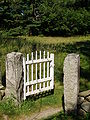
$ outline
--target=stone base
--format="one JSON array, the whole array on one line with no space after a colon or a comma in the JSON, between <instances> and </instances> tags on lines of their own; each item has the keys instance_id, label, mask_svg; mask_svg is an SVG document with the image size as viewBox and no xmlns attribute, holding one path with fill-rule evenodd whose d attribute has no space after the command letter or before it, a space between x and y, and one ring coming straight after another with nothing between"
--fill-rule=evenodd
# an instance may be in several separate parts
<instances>
[{"instance_id":1,"label":"stone base","mask_svg":"<svg viewBox=\"0 0 90 120\"><path fill-rule=\"evenodd\" d=\"M78 102L78 114L83 115L87 114L85 113L90 113L90 90L89 90L79 93Z\"/></svg>"}]
</instances>

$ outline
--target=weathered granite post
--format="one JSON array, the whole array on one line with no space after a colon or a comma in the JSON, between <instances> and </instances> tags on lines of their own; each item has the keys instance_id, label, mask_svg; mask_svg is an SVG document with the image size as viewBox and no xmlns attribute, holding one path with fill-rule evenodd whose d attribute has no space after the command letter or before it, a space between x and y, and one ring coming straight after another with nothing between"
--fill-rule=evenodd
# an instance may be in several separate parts
<instances>
[{"instance_id":1,"label":"weathered granite post","mask_svg":"<svg viewBox=\"0 0 90 120\"><path fill-rule=\"evenodd\" d=\"M14 98L14 99L17 103L23 100L23 57L22 53L17 52L14 52L7 54L6 63L6 93L5 91L6 97L10 97Z\"/></svg>"},{"instance_id":2,"label":"weathered granite post","mask_svg":"<svg viewBox=\"0 0 90 120\"><path fill-rule=\"evenodd\" d=\"M79 90L79 83L80 69L80 59L79 55L72 53L73 54L68 54L66 58L65 57L64 66L64 70L63 68L64 74L64 105L65 113L69 113L73 112L77 113L77 105Z\"/></svg>"}]
</instances>

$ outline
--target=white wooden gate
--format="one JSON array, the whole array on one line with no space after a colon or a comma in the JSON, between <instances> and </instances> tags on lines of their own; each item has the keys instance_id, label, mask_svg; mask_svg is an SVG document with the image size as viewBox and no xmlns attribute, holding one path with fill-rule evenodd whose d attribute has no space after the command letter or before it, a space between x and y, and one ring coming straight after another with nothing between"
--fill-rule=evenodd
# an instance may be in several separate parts
<instances>
[{"instance_id":1,"label":"white wooden gate","mask_svg":"<svg viewBox=\"0 0 90 120\"><path fill-rule=\"evenodd\" d=\"M45 54L45 50L43 53L43 57L41 51L37 53L37 51L36 51L35 55L35 59L32 51L31 55L31 59L29 61L29 54L27 54L27 60L24 56L23 58L23 62L24 78L24 100L25 100L27 96L40 93L41 92L50 90L54 89L54 54L50 54L50 56L48 51L46 55ZM38 55L39 53L39 57L38 59Z\"/></svg>"}]
</instances>

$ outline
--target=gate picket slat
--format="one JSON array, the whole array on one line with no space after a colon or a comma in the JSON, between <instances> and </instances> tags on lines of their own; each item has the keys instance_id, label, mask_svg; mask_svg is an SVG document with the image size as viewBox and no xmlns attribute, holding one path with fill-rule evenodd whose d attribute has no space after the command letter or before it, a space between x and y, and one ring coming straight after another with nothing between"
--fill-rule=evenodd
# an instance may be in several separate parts
<instances>
[{"instance_id":1,"label":"gate picket slat","mask_svg":"<svg viewBox=\"0 0 90 120\"><path fill-rule=\"evenodd\" d=\"M37 62L36 64L36 82L37 80ZM37 50L36 52L36 61L37 59ZM37 89L37 83L36 85L36 91Z\"/></svg>"},{"instance_id":2,"label":"gate picket slat","mask_svg":"<svg viewBox=\"0 0 90 120\"><path fill-rule=\"evenodd\" d=\"M45 61L43 64L43 77L45 80ZM43 59L45 59L45 50L43 54ZM45 88L45 81L43 84L43 88Z\"/></svg>"},{"instance_id":3,"label":"gate picket slat","mask_svg":"<svg viewBox=\"0 0 90 120\"><path fill-rule=\"evenodd\" d=\"M31 66L31 81L33 81L33 63ZM33 51L31 54L31 59L33 62ZM32 92L33 90L33 84L32 86Z\"/></svg>"},{"instance_id":4,"label":"gate picket slat","mask_svg":"<svg viewBox=\"0 0 90 120\"><path fill-rule=\"evenodd\" d=\"M47 62L47 79L49 76L49 62ZM47 52L47 59L49 59L49 52ZM47 80L47 88L49 86L49 82Z\"/></svg>"},{"instance_id":5,"label":"gate picket slat","mask_svg":"<svg viewBox=\"0 0 90 120\"><path fill-rule=\"evenodd\" d=\"M29 65L27 65L27 82L29 82ZM29 61L29 54L27 54L27 61ZM29 85L27 88L27 92L29 92Z\"/></svg>"},{"instance_id":6,"label":"gate picket slat","mask_svg":"<svg viewBox=\"0 0 90 120\"><path fill-rule=\"evenodd\" d=\"M24 56L23 59L23 65L24 77L24 101L26 98L26 61Z\"/></svg>"},{"instance_id":7,"label":"gate picket slat","mask_svg":"<svg viewBox=\"0 0 90 120\"><path fill-rule=\"evenodd\" d=\"M41 78L41 62L40 64L40 80ZM41 91L41 82L39 88ZM40 52L40 60L41 58L41 50Z\"/></svg>"}]
</instances>

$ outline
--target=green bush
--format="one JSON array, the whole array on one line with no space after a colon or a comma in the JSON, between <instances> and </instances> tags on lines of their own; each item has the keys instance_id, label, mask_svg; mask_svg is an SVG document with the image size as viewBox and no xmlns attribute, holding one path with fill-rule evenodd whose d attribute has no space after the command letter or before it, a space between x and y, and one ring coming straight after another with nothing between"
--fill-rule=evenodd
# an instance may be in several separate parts
<instances>
[{"instance_id":1,"label":"green bush","mask_svg":"<svg viewBox=\"0 0 90 120\"><path fill-rule=\"evenodd\" d=\"M21 0L17 1L11 0L13 1L0 2L0 15L1 21L0 23L1 29L7 31L7 34L11 36L26 35L30 35L28 36L35 35L39 35L41 34L49 36L64 36L79 35L83 35L90 34L90 1L80 0L79 1L75 0L48 0L43 0L39 1L37 0L31 1L27 0L25 1Z\"/></svg>"},{"instance_id":2,"label":"green bush","mask_svg":"<svg viewBox=\"0 0 90 120\"><path fill-rule=\"evenodd\" d=\"M19 27L14 28L9 30L7 33L8 36L19 36L23 34L22 27L19 26Z\"/></svg>"},{"instance_id":3,"label":"green bush","mask_svg":"<svg viewBox=\"0 0 90 120\"><path fill-rule=\"evenodd\" d=\"M83 35L88 33L89 35L90 31L90 21L89 23L90 19L90 15L89 12L85 9L84 8L82 9L77 10L65 8L60 8L56 10L55 11L55 7L54 10L50 11L51 10L47 10L50 12L46 12L46 14L45 15L41 17L42 22L41 25L43 34L47 35L60 36L64 36L79 35Z\"/></svg>"}]
</instances>

